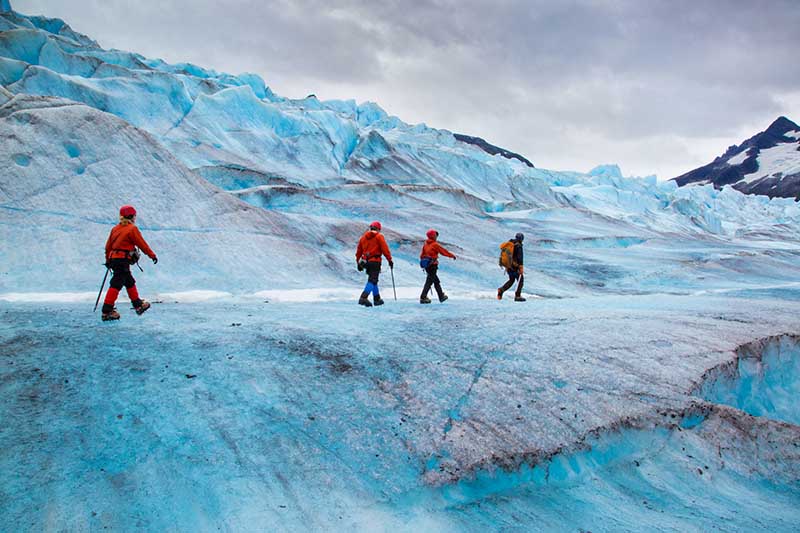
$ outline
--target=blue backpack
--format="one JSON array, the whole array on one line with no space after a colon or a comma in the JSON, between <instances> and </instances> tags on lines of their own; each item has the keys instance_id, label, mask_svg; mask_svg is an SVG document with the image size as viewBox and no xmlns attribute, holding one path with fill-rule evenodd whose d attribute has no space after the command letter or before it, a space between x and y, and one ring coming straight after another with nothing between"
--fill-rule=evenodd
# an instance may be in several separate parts
<instances>
[{"instance_id":1,"label":"blue backpack","mask_svg":"<svg viewBox=\"0 0 800 533\"><path fill-rule=\"evenodd\" d=\"M424 257L420 259L420 266L423 270L427 269L430 265L432 261L432 258L428 257Z\"/></svg>"}]
</instances>

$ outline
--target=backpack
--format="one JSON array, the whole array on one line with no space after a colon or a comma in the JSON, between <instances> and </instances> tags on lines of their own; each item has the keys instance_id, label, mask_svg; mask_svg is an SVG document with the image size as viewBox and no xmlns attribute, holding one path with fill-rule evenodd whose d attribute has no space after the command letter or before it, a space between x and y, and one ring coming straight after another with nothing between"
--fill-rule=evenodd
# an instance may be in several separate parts
<instances>
[{"instance_id":1,"label":"backpack","mask_svg":"<svg viewBox=\"0 0 800 533\"><path fill-rule=\"evenodd\" d=\"M141 255L140 250L136 247L133 251L128 251L127 255L127 259L129 263L129 264L133 265L138 263L140 259Z\"/></svg>"},{"instance_id":2,"label":"backpack","mask_svg":"<svg viewBox=\"0 0 800 533\"><path fill-rule=\"evenodd\" d=\"M511 241L506 241L499 246L500 250L499 265L504 268L508 269L512 269L514 261L513 262L515 244Z\"/></svg>"}]
</instances>

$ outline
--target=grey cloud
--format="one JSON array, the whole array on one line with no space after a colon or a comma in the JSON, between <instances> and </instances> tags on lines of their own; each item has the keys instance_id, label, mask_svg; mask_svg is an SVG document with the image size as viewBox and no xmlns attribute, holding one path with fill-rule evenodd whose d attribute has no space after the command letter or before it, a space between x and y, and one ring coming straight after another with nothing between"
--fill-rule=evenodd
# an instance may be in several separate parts
<instances>
[{"instance_id":1,"label":"grey cloud","mask_svg":"<svg viewBox=\"0 0 800 533\"><path fill-rule=\"evenodd\" d=\"M536 1L422 0L418 1L320 0L257 2L253 0L129 2L121 0L13 0L16 10L58 16L104 45L135 50L149 56L164 56L171 61L188 61L230 72L254 71L262 75L277 92L294 97L314 92L321 97L348 97L374 100L405 120L477 135L522 153L541 165L574 161L569 167L585 169L599 162L596 154L569 145L588 136L614 153L624 170L643 174L658 168L664 178L710 160L719 154L687 155L686 142L711 147L710 138L731 144L769 124L779 114L797 115L800 109L791 107L800 79L800 64L795 60L800 24L800 3L793 0L749 1L640 1L636 0ZM641 153L651 154L651 166L641 160Z\"/></svg>"}]
</instances>

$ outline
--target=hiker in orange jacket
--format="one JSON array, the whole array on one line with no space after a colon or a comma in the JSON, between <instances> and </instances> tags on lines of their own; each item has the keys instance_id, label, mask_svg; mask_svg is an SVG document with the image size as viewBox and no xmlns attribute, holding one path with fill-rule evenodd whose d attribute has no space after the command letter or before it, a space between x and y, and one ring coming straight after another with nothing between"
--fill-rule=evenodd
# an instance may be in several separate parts
<instances>
[{"instance_id":1,"label":"hiker in orange jacket","mask_svg":"<svg viewBox=\"0 0 800 533\"><path fill-rule=\"evenodd\" d=\"M426 271L427 277L420 298L420 304L430 304L431 300L427 297L432 284L435 289L440 302L443 302L449 298L443 291L437 274L438 268L438 258L439 254L456 260L456 256L450 252L437 242L439 232L431 228L427 233L427 239L422 248L420 256L420 266Z\"/></svg>"},{"instance_id":2,"label":"hiker in orange jacket","mask_svg":"<svg viewBox=\"0 0 800 533\"><path fill-rule=\"evenodd\" d=\"M368 231L363 234L359 241L356 252L356 260L359 271L366 270L368 280L358 302L362 306L370 307L373 305L368 298L371 292L375 306L383 305L384 301L380 297L378 285L381 268L382 256L386 257L390 268L394 268L391 253L384 237L380 232L382 228L380 222L376 221L371 223Z\"/></svg>"},{"instance_id":3,"label":"hiker in orange jacket","mask_svg":"<svg viewBox=\"0 0 800 533\"><path fill-rule=\"evenodd\" d=\"M140 298L130 268L131 264L137 262L138 256L135 251L137 247L153 260L154 265L158 262L157 256L145 241L135 223L136 211L133 206L125 205L120 208L120 215L119 224L112 229L105 245L106 266L114 272L102 308L102 321L117 320L121 317L114 306L119 293L124 286L135 310L139 316L150 308L150 303Z\"/></svg>"}]
</instances>

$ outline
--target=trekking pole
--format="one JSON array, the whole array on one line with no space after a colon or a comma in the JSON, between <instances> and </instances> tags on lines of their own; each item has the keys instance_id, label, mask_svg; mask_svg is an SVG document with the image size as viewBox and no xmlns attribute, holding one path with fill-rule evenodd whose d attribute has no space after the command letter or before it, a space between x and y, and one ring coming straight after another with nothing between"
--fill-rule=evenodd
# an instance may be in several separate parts
<instances>
[{"instance_id":1,"label":"trekking pole","mask_svg":"<svg viewBox=\"0 0 800 533\"><path fill-rule=\"evenodd\" d=\"M143 272L143 270L141 266L140 266L138 261L135 263L137 267L138 267L141 272Z\"/></svg>"},{"instance_id":2,"label":"trekking pole","mask_svg":"<svg viewBox=\"0 0 800 533\"><path fill-rule=\"evenodd\" d=\"M93 312L96 312L100 297L101 297L104 286L108 275L109 269L110 268L106 267L107 268L102 282L94 308Z\"/></svg>"},{"instance_id":3,"label":"trekking pole","mask_svg":"<svg viewBox=\"0 0 800 533\"><path fill-rule=\"evenodd\" d=\"M390 269L392 281L394 297L395 301L397 300L396 290L394 277L393 270L393 266L391 266Z\"/></svg>"}]
</instances>

